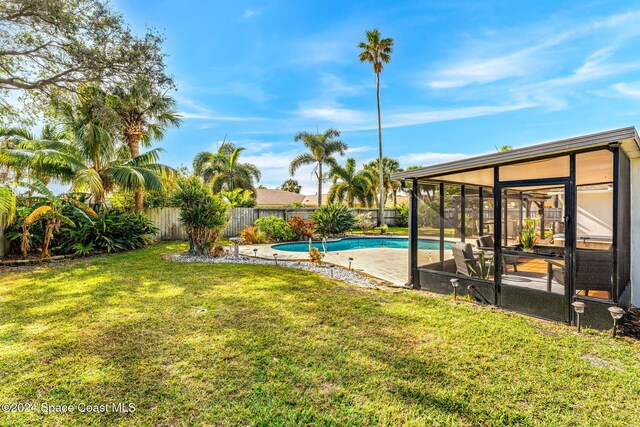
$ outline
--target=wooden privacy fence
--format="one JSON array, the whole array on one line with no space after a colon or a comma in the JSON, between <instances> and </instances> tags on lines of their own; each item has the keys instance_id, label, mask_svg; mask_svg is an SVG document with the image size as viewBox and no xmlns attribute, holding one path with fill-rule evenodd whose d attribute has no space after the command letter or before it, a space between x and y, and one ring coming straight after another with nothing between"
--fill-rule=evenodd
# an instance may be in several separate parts
<instances>
[{"instance_id":1,"label":"wooden privacy fence","mask_svg":"<svg viewBox=\"0 0 640 427\"><path fill-rule=\"evenodd\" d=\"M292 216L296 215L309 219L318 208L266 208L259 207L255 208L234 208L230 210L230 214L231 218L227 227L224 232L225 237L237 236L243 229L254 224L255 220L262 217L273 216L287 220ZM145 210L145 213L154 224L159 229L158 236L161 240L182 240L187 238L186 232L179 221L179 208L154 208ZM384 214L384 223L391 225L395 224L396 220L396 213L395 209L385 209ZM371 218L376 223L378 215L377 209L353 208L354 216L360 213L371 212Z\"/></svg>"}]
</instances>

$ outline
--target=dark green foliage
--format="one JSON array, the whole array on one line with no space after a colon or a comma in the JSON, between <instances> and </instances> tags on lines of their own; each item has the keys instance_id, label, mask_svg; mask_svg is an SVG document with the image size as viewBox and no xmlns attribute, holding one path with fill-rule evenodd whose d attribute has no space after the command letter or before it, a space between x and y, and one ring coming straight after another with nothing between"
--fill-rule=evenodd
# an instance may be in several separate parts
<instances>
[{"instance_id":1,"label":"dark green foliage","mask_svg":"<svg viewBox=\"0 0 640 427\"><path fill-rule=\"evenodd\" d=\"M290 225L284 219L273 216L270 216L261 218L255 221L256 227L261 231L266 234L267 238L272 241L288 241L296 239L296 235Z\"/></svg>"},{"instance_id":2,"label":"dark green foliage","mask_svg":"<svg viewBox=\"0 0 640 427\"><path fill-rule=\"evenodd\" d=\"M324 237L329 236L340 235L350 230L356 225L356 221L351 209L342 205L326 205L315 211L312 217L315 225L315 231Z\"/></svg>"},{"instance_id":3,"label":"dark green foliage","mask_svg":"<svg viewBox=\"0 0 640 427\"><path fill-rule=\"evenodd\" d=\"M152 242L158 230L149 219L142 214L136 214L114 210L98 212L97 217L88 218L80 215L73 215L69 209L68 215L72 217L75 227L63 226L54 231L51 253L55 255L71 254L88 255L96 253L115 252L140 248ZM11 242L10 249L12 253L19 253L20 239L22 235L22 224L27 215L33 210L29 207L21 207L19 211L17 221L7 229L7 236ZM42 222L36 222L30 226L30 245L32 252L36 251L42 246L44 233Z\"/></svg>"},{"instance_id":4,"label":"dark green foliage","mask_svg":"<svg viewBox=\"0 0 640 427\"><path fill-rule=\"evenodd\" d=\"M409 205L406 203L401 203L395 206L396 214L396 226L401 227L408 227L409 217Z\"/></svg>"},{"instance_id":5,"label":"dark green foliage","mask_svg":"<svg viewBox=\"0 0 640 427\"><path fill-rule=\"evenodd\" d=\"M212 194L211 190L196 177L192 177L178 182L178 189L173 195L173 203L181 209L179 220L186 229L190 247L189 252L195 254L204 254L214 247L216 241L229 222L228 206L221 198Z\"/></svg>"}]
</instances>

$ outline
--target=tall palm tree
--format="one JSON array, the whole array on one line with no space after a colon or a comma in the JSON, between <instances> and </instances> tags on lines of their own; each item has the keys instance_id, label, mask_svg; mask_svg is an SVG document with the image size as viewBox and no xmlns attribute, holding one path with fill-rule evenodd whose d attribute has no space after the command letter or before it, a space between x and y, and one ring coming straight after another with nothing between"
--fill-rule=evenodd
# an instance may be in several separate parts
<instances>
[{"instance_id":1,"label":"tall palm tree","mask_svg":"<svg viewBox=\"0 0 640 427\"><path fill-rule=\"evenodd\" d=\"M108 103L120 119L123 137L129 149L131 158L139 157L140 153L140 144L144 147L150 147L153 140L161 140L169 128L179 126L181 122L180 116L175 109L175 100L171 97L154 89L151 89L144 85L134 85L129 88L116 87L107 98ZM143 208L143 190L138 188L135 192L135 212L140 213Z\"/></svg>"},{"instance_id":2,"label":"tall palm tree","mask_svg":"<svg viewBox=\"0 0 640 427\"><path fill-rule=\"evenodd\" d=\"M339 131L333 128L329 128L322 133L317 133L299 132L294 138L295 141L302 141L308 152L301 154L294 158L290 164L289 171L292 176L302 165L314 165L313 173L318 180L318 206L322 206L322 183L325 178L323 174L323 166L326 165L332 168L339 166L335 157L336 153L343 156L348 147L347 144L337 139L340 135Z\"/></svg>"},{"instance_id":3,"label":"tall palm tree","mask_svg":"<svg viewBox=\"0 0 640 427\"><path fill-rule=\"evenodd\" d=\"M242 147L236 147L232 142L223 142L216 153L206 152L201 152L196 155L193 161L194 173L202 178L205 182L209 182L214 192L218 193L221 191L232 191L236 189L255 191L255 183L261 179L261 171L253 164L240 162L240 155L246 149Z\"/></svg>"},{"instance_id":4,"label":"tall palm tree","mask_svg":"<svg viewBox=\"0 0 640 427\"><path fill-rule=\"evenodd\" d=\"M348 158L344 167L339 165L332 168L330 174L333 179L333 183L328 194L328 203L337 203L346 202L349 207L353 207L356 200L366 205L368 200L373 193L370 190L370 185L367 175L361 171L357 171L355 159Z\"/></svg>"},{"instance_id":5,"label":"tall palm tree","mask_svg":"<svg viewBox=\"0 0 640 427\"><path fill-rule=\"evenodd\" d=\"M382 159L383 155L382 144L381 117L380 94L380 74L383 69L383 63L389 63L393 48L394 43L392 38L382 38L378 29L366 30L366 42L362 42L357 46L362 50L359 55L359 59L361 63L367 62L372 64L376 79L377 113L378 122L379 156L380 163L379 168L379 182L383 181ZM382 185L380 187L378 225L380 225L384 214L384 197Z\"/></svg>"}]
</instances>

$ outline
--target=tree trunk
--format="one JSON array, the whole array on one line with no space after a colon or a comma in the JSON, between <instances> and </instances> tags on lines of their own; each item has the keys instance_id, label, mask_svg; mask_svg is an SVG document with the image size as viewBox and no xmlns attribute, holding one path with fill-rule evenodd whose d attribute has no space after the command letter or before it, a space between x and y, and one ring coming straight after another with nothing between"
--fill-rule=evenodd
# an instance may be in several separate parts
<instances>
[{"instance_id":1,"label":"tree trunk","mask_svg":"<svg viewBox=\"0 0 640 427\"><path fill-rule=\"evenodd\" d=\"M318 207L322 207L322 163L319 163L318 168L318 196L317 201Z\"/></svg>"},{"instance_id":2,"label":"tree trunk","mask_svg":"<svg viewBox=\"0 0 640 427\"><path fill-rule=\"evenodd\" d=\"M53 232L55 224L53 221L47 221L45 225L45 232L44 236L41 257L44 258L49 257L50 253L49 252L49 247L53 236Z\"/></svg>"},{"instance_id":3,"label":"tree trunk","mask_svg":"<svg viewBox=\"0 0 640 427\"><path fill-rule=\"evenodd\" d=\"M125 136L129 147L131 158L137 157L140 155L139 146L141 134L137 132L133 133L129 133ZM134 195L134 212L138 213L142 212L143 208L144 198L142 189L136 189Z\"/></svg>"},{"instance_id":4,"label":"tree trunk","mask_svg":"<svg viewBox=\"0 0 640 427\"><path fill-rule=\"evenodd\" d=\"M380 86L379 73L376 73L376 83L377 105L378 126L379 142L379 186L380 190L379 199L379 209L377 225L380 226L383 224L384 218L384 199L383 195L384 193L383 170L383 157L382 144L381 117L380 94Z\"/></svg>"}]
</instances>

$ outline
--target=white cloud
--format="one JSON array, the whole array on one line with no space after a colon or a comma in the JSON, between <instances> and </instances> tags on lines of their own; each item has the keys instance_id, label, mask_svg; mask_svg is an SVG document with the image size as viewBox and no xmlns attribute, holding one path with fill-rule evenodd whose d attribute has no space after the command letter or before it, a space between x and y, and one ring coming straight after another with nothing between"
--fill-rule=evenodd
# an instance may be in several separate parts
<instances>
[{"instance_id":1,"label":"white cloud","mask_svg":"<svg viewBox=\"0 0 640 427\"><path fill-rule=\"evenodd\" d=\"M614 84L611 86L614 91L619 94L627 97L636 98L640 98L640 81L633 82L628 83L622 82Z\"/></svg>"},{"instance_id":2,"label":"white cloud","mask_svg":"<svg viewBox=\"0 0 640 427\"><path fill-rule=\"evenodd\" d=\"M189 120L226 121L242 122L247 121L263 121L266 119L259 117L237 116L221 115L217 114L207 107L206 106L191 99L182 97L178 97L179 104L182 109L179 113L182 118Z\"/></svg>"},{"instance_id":3,"label":"white cloud","mask_svg":"<svg viewBox=\"0 0 640 427\"><path fill-rule=\"evenodd\" d=\"M257 10L253 9L246 9L241 17L242 18L240 19L247 20L254 17L258 15L259 13Z\"/></svg>"}]
</instances>

